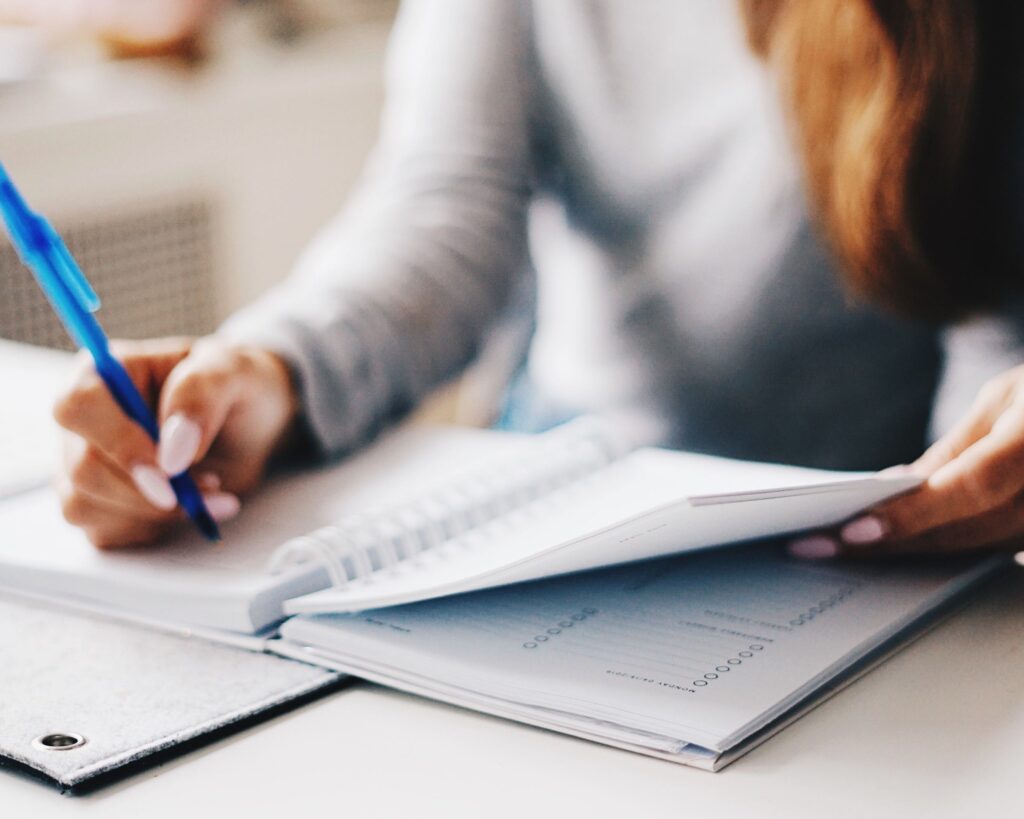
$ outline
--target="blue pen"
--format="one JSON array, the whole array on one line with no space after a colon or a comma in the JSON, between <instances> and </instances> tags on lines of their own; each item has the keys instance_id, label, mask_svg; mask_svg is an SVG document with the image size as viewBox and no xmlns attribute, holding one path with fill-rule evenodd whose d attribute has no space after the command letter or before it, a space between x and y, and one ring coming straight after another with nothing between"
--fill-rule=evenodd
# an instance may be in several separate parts
<instances>
[{"instance_id":1,"label":"blue pen","mask_svg":"<svg viewBox=\"0 0 1024 819\"><path fill-rule=\"evenodd\" d=\"M93 314L100 306L100 301L59 236L46 219L30 210L0 163L0 209L14 245L21 259L31 271L73 340L79 347L87 349L93 357L97 371L121 409L147 432L154 443L159 441L159 430L154 416L124 368L111 352L108 339ZM169 478L178 502L205 536L211 540L220 540L218 527L207 509L195 484L186 472Z\"/></svg>"}]
</instances>

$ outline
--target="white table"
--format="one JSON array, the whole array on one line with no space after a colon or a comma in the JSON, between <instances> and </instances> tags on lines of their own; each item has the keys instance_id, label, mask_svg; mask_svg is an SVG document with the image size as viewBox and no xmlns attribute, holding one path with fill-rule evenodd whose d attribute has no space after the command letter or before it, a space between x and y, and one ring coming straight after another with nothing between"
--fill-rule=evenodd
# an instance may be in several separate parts
<instances>
[{"instance_id":1,"label":"white table","mask_svg":"<svg viewBox=\"0 0 1024 819\"><path fill-rule=\"evenodd\" d=\"M329 814L347 817L461 816L514 817L748 817L952 817L973 816L1024 817L1021 769L1024 765L1024 571L1018 570L978 593L967 606L876 670L720 774L706 773L456 709L359 683L314 703L86 796L67 798L43 783L9 772L0 772L0 818L90 816L143 819L219 816L278 816L286 819Z\"/></svg>"}]
</instances>

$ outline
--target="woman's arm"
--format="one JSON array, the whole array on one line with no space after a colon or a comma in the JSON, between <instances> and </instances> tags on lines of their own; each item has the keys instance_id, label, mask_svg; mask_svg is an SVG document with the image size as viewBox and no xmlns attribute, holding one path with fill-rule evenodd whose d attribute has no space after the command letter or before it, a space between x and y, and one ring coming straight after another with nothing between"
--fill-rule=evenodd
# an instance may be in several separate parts
<instances>
[{"instance_id":1,"label":"woman's arm","mask_svg":"<svg viewBox=\"0 0 1024 819\"><path fill-rule=\"evenodd\" d=\"M530 193L530 111L534 76L527 6L514 0L416 0L404 3L391 44L382 135L358 191L339 218L319 235L290 279L229 321L220 334L231 341L272 350L291 366L300 391L304 415L317 443L326 452L342 451L361 443L381 422L410 408L433 387L467 364L505 301L525 259L525 213Z\"/></svg>"},{"instance_id":2,"label":"woman's arm","mask_svg":"<svg viewBox=\"0 0 1024 819\"><path fill-rule=\"evenodd\" d=\"M188 468L196 475L211 513L222 520L239 512L239 497L258 482L269 459L309 433L324 452L336 452L358 445L384 420L412 406L428 389L467 363L507 296L525 255L525 212L529 196L531 49L523 5L514 0L416 0L403 7L391 50L388 99L381 140L358 193L340 218L320 235L292 278L229 321L216 335L197 341L175 339L126 345L118 349L134 380L159 410L161 441L158 448L120 413L87 365L56 407L57 420L66 428L64 465L58 483L64 514L98 546L111 547L152 540L182 520L167 478Z\"/></svg>"}]
</instances>

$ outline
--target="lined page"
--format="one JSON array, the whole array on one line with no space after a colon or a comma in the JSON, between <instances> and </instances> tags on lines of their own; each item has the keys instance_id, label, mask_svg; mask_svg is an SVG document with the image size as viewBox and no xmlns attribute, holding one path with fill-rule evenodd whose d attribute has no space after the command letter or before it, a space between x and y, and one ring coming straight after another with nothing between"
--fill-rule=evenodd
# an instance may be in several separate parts
<instances>
[{"instance_id":1,"label":"lined page","mask_svg":"<svg viewBox=\"0 0 1024 819\"><path fill-rule=\"evenodd\" d=\"M287 622L282 633L291 641L325 648L345 666L386 673L391 679L463 689L468 699L477 695L596 720L721 751L751 732L800 694L812 690L922 609L945 597L955 587L958 567L931 565L908 568L809 564L785 558L774 545L761 545L700 554L358 614L303 617Z\"/></svg>"}]
</instances>

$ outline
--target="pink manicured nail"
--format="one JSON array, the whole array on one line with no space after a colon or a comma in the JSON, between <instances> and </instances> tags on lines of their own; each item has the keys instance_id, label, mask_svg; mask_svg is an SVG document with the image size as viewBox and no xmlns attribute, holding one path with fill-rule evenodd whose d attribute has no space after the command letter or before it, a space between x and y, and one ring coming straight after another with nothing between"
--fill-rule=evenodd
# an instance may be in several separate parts
<instances>
[{"instance_id":1,"label":"pink manicured nail","mask_svg":"<svg viewBox=\"0 0 1024 819\"><path fill-rule=\"evenodd\" d=\"M789 554L795 557L807 559L821 559L835 557L839 552L838 546L832 539L822 536L811 536L791 542L787 547Z\"/></svg>"},{"instance_id":2,"label":"pink manicured nail","mask_svg":"<svg viewBox=\"0 0 1024 819\"><path fill-rule=\"evenodd\" d=\"M177 504L177 500L173 490L166 476L154 467L147 465L137 465L130 470L134 482L139 491L152 505L161 510L168 511L175 508Z\"/></svg>"},{"instance_id":3,"label":"pink manicured nail","mask_svg":"<svg viewBox=\"0 0 1024 819\"><path fill-rule=\"evenodd\" d=\"M214 492L220 490L222 483L220 477L216 474L212 472L206 472L199 475L196 480L197 485L202 489Z\"/></svg>"},{"instance_id":4,"label":"pink manicured nail","mask_svg":"<svg viewBox=\"0 0 1024 819\"><path fill-rule=\"evenodd\" d=\"M161 429L160 442L158 449L158 463L167 474L173 476L179 475L190 467L197 453L201 440L201 431L198 424L179 414L174 414L166 421Z\"/></svg>"},{"instance_id":5,"label":"pink manicured nail","mask_svg":"<svg viewBox=\"0 0 1024 819\"><path fill-rule=\"evenodd\" d=\"M886 533L886 529L882 520L876 516L868 515L857 519L849 523L842 528L840 534L843 541L852 545L864 545L874 543L882 539Z\"/></svg>"},{"instance_id":6,"label":"pink manicured nail","mask_svg":"<svg viewBox=\"0 0 1024 819\"><path fill-rule=\"evenodd\" d=\"M238 516L240 509L240 501L238 497L229 493L216 493L212 494L204 495L204 501L211 516L218 521L226 521Z\"/></svg>"}]
</instances>

